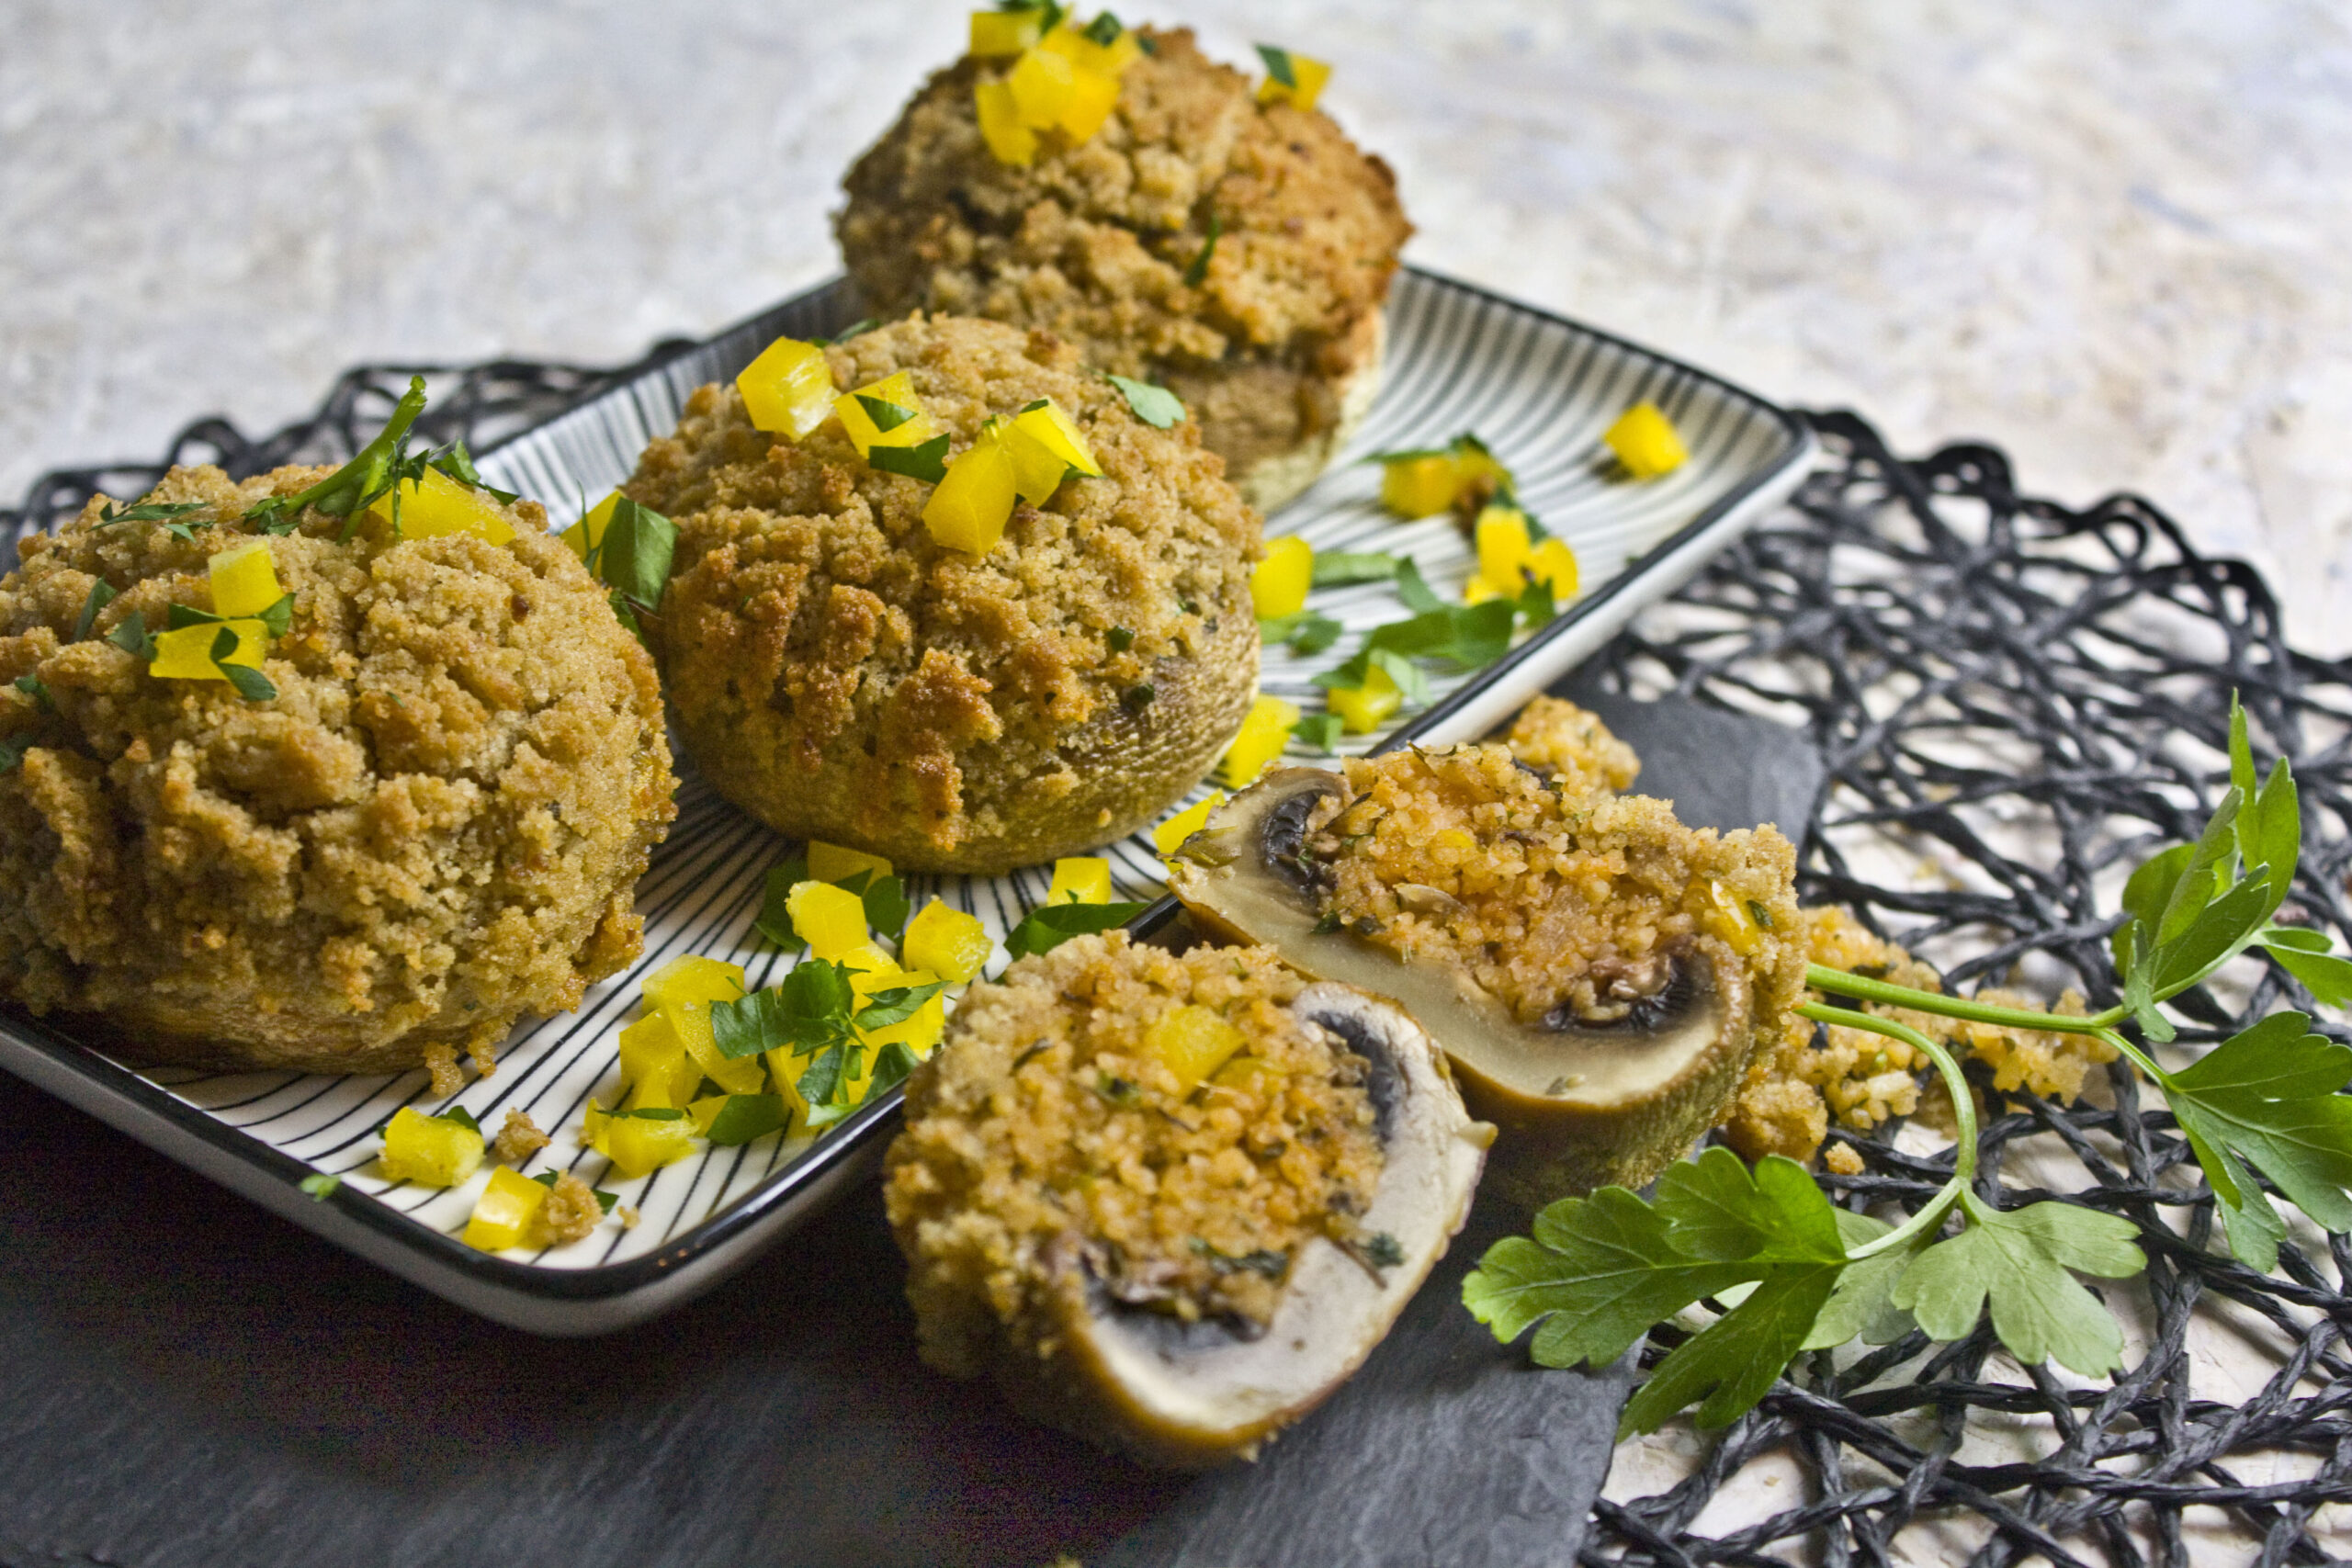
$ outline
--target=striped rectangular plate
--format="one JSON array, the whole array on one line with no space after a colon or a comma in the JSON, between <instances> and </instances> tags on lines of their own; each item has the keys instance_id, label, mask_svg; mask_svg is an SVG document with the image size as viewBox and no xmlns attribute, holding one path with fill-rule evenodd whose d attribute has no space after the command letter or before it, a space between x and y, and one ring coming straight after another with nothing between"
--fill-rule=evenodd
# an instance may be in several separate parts
<instances>
[{"instance_id":1,"label":"striped rectangular plate","mask_svg":"<svg viewBox=\"0 0 2352 1568\"><path fill-rule=\"evenodd\" d=\"M715 795L681 757L680 818L637 890L647 942L638 964L593 989L578 1012L522 1026L502 1050L497 1071L456 1099L489 1129L518 1107L556 1136L531 1168L572 1169L617 1192L640 1216L633 1229L608 1223L587 1241L530 1257L476 1253L457 1240L483 1177L447 1192L394 1184L376 1173L377 1127L401 1104L432 1110L422 1074L345 1077L130 1069L55 1030L0 1016L0 1064L301 1224L466 1307L524 1328L558 1335L604 1332L667 1310L707 1288L873 1169L897 1118L895 1091L815 1142L775 1137L707 1152L633 1182L615 1182L575 1139L588 1098L614 1099L616 1033L634 1015L639 978L672 957L694 953L741 962L752 985L774 984L786 964L752 931L765 873L787 846ZM1432 704L1386 732L1349 742L1365 748L1480 737L1586 656L1796 483L1813 447L1810 431L1792 415L1712 376L1600 333L1423 272L1404 273L1392 297L1385 381L1352 450L1308 492L1268 521L1268 535L1302 534L1318 549L1381 549L1410 555L1440 594L1458 595L1475 561L1450 518L1400 524L1377 505L1378 468L1351 461L1363 452L1435 445L1474 431L1514 470L1523 502L1577 554L1586 590L1559 617L1483 671L1435 681ZM850 285L839 279L778 306L482 457L487 479L543 501L563 520L628 476L647 441L671 431L685 397L701 383L730 377L776 336L822 336L858 314ZM1318 593L1315 605L1348 627L1337 647L1307 660L1269 649L1261 686L1313 713L1322 705L1308 678L1349 655L1362 633L1403 613L1386 583ZM1691 457L1669 477L1636 484L1613 468L1600 435L1624 409L1645 398L1668 412ZM916 906L935 896L981 917L999 939L1045 893L1049 867L992 878L910 878ZM1108 847L1119 897L1158 898L1162 884L1148 834ZM330 1197L313 1201L297 1184L317 1172L343 1179Z\"/></svg>"}]
</instances>

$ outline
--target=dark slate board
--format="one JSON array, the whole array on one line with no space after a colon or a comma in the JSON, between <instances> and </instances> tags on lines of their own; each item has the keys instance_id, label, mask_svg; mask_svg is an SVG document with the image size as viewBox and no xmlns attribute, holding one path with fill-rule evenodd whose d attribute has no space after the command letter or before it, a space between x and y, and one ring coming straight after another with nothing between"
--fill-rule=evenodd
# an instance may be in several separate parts
<instances>
[{"instance_id":1,"label":"dark slate board","mask_svg":"<svg viewBox=\"0 0 2352 1568\"><path fill-rule=\"evenodd\" d=\"M1361 1375L1254 1464L1196 1478L1148 1473L1012 1417L987 1389L957 1384L921 1369L876 1190L864 1190L712 1294L661 1322L593 1342L540 1341L475 1319L267 1215L28 1086L0 1076L0 1562L313 1568L482 1561L511 1568L758 1563L821 1568L1034 1568L1065 1552L1103 1568L1369 1568L1373 1565L1572 1563L1629 1374L1542 1372L1487 1334L1456 1305L1459 1280L1487 1243L1521 1220L1486 1205ZM1803 823L1822 774L1796 737L1681 704L1595 704L1646 759L1640 788L1674 796L1686 821Z\"/></svg>"}]
</instances>

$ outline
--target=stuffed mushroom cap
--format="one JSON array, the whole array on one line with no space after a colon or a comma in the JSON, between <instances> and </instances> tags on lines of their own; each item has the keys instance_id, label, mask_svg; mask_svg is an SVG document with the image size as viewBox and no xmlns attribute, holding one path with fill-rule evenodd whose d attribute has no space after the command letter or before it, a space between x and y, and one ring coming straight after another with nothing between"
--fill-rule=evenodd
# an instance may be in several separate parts
<instances>
[{"instance_id":1,"label":"stuffed mushroom cap","mask_svg":"<svg viewBox=\"0 0 2352 1568\"><path fill-rule=\"evenodd\" d=\"M1002 76L1011 62L967 58L928 81L888 132L851 168L837 231L850 272L877 311L933 309L1054 330L1100 368L1167 385L1182 398L1246 498L1267 512L1304 489L1330 460L1370 403L1382 351L1381 310L1409 226L1386 164L1356 148L1325 113L1257 100L1250 78L1201 54L1189 30L1144 31L1153 49L1125 68L1117 104L1100 131L1078 145L1051 131L1027 167L1001 164L983 141L975 111L974 85Z\"/></svg>"},{"instance_id":2,"label":"stuffed mushroom cap","mask_svg":"<svg viewBox=\"0 0 2352 1568\"><path fill-rule=\"evenodd\" d=\"M655 669L534 502L499 508L515 536L503 545L466 532L402 539L384 516L291 513L292 531L265 537L245 516L264 498L294 496L329 470L289 468L240 484L205 466L175 469L146 499L169 515L111 521L104 497L56 534L23 540L20 567L0 581L0 743L19 757L0 785L0 995L32 1010L104 1015L113 1045L138 1059L331 1072L400 1070L466 1048L481 1061L521 1015L575 1008L586 984L625 965L641 946L631 889L675 811ZM291 608L257 670L269 690L156 675L127 626L132 615L152 634L212 604L209 558L259 539Z\"/></svg>"},{"instance_id":3,"label":"stuffed mushroom cap","mask_svg":"<svg viewBox=\"0 0 2352 1568\"><path fill-rule=\"evenodd\" d=\"M736 387L708 386L692 395L675 434L650 445L627 491L679 525L673 574L652 627L679 731L696 765L722 795L784 833L855 845L916 871L994 873L1069 854L1130 833L1179 797L1219 757L1252 701L1260 651L1248 581L1261 526L1188 424L1160 431L1135 418L1122 394L1051 335L978 320L912 317L830 348L833 383L846 391L906 371L922 407L962 454L991 418L1010 418L1043 398L1065 411L1089 445L1103 476L1066 478L1044 505L1017 504L1002 537L981 556L937 541L922 517L933 486L865 463L835 417L797 443L755 429Z\"/></svg>"}]
</instances>

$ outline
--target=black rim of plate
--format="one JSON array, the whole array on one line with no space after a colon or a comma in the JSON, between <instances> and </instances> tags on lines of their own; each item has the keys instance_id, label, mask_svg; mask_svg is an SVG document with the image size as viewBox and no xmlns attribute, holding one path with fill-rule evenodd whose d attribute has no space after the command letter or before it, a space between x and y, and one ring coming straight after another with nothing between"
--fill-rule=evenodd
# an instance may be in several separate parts
<instances>
[{"instance_id":1,"label":"black rim of plate","mask_svg":"<svg viewBox=\"0 0 2352 1568\"><path fill-rule=\"evenodd\" d=\"M348 1222L419 1256L432 1269L508 1295L573 1303L615 1301L670 1280L765 1220L780 1204L857 1158L893 1129L904 1092L895 1087L732 1205L652 1250L620 1262L571 1269L514 1261L480 1252L366 1193L338 1189L315 1201L298 1190L313 1168L212 1117L118 1063L11 1006L0 1013L0 1033L148 1118L154 1118L275 1182L285 1193L274 1209L300 1224L314 1201ZM1772 420L1786 438L1781 450L1664 539L1626 564L1604 584L1413 721L1384 739L1381 750L1409 745L1441 727L1476 698L1508 682L1550 643L1598 615L1653 568L1694 540L1800 461L1811 447L1810 429L1801 416L1713 373L1596 327L1428 269L1408 266L1406 271L1442 290L1576 333L1716 391ZM676 361L841 287L837 275L701 340L664 342L621 371L595 378L577 400L481 446L485 457L568 414L668 368ZM56 503L40 500L70 490L74 480L141 466L114 465L47 476L35 483L14 527L44 523ZM1141 936L1161 929L1179 908L1173 897L1161 897L1128 928ZM215 443L239 438L222 421L205 421L182 436ZM349 373L338 382L337 396L356 379Z\"/></svg>"}]
</instances>

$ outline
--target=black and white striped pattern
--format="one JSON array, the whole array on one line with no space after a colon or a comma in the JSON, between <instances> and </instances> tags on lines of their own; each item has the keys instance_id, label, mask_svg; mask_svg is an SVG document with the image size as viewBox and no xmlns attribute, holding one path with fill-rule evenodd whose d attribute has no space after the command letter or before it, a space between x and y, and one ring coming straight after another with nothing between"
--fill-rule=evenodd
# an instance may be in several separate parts
<instances>
[{"instance_id":1,"label":"black and white striped pattern","mask_svg":"<svg viewBox=\"0 0 2352 1568\"><path fill-rule=\"evenodd\" d=\"M1269 534L1297 533L1321 549L1381 549L1409 554L1440 594L1458 596L1475 560L1449 518L1401 525L1377 506L1378 468L1351 461L1359 453L1432 444L1475 430L1517 474L1524 503L1577 553L1584 597L1532 646L1473 678L1438 678L1431 713L1407 716L1396 734L1351 739L1361 747L1477 733L1604 638L1641 604L1668 590L1703 552L1795 479L1807 438L1787 414L1707 376L1604 335L1425 274L1404 274L1391 301L1388 375L1352 453L1269 524ZM575 1141L587 1099L616 1097L617 1030L635 1015L639 977L680 953L702 953L744 964L752 986L775 982L782 963L752 932L764 872L787 847L682 769L681 817L637 892L647 924L646 953L632 970L594 988L578 1013L526 1025L503 1048L497 1071L457 1097L490 1133L516 1107L556 1137L527 1170L576 1169L639 1211L635 1229L606 1224L588 1241L528 1259L541 1271L604 1270L656 1254L686 1259L713 1218L763 1204L821 1201L809 1163L872 1153L873 1137L761 1142L711 1151L632 1182L617 1182ZM153 1070L145 1078L248 1143L262 1165L283 1173L276 1150L446 1236L462 1228L484 1177L446 1192L389 1183L376 1174L377 1127L401 1104L432 1111L422 1074L346 1078ZM671 431L685 398L702 382L730 377L777 335L815 336L842 325L856 307L846 281L836 281L780 306L483 457L488 480L542 500L565 523L628 477L647 441ZM1362 632L1403 615L1390 587L1379 584L1323 593L1315 604L1349 628L1339 646L1308 660L1269 650L1261 687L1313 714L1322 704L1308 677L1349 656ZM1673 418L1692 457L1675 475L1643 484L1609 477L1600 434L1630 405L1647 398ZM1049 866L994 878L910 878L916 907L934 896L980 916L999 938L1046 892ZM1148 833L1107 848L1120 897L1150 899L1162 886ZM722 1246L756 1247L778 1226L732 1224ZM532 1273L510 1270L502 1289L529 1292ZM552 1327L550 1300L535 1305L534 1326ZM423 1232L407 1232L427 1251L448 1252ZM73 1095L105 1114L103 1092ZM431 1268L401 1270L439 1290Z\"/></svg>"}]
</instances>

